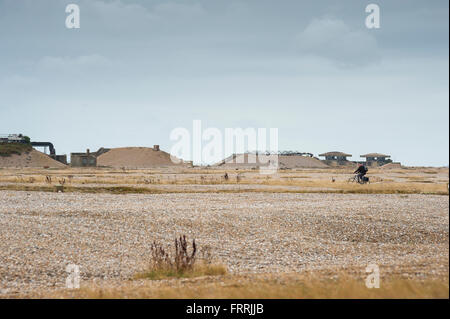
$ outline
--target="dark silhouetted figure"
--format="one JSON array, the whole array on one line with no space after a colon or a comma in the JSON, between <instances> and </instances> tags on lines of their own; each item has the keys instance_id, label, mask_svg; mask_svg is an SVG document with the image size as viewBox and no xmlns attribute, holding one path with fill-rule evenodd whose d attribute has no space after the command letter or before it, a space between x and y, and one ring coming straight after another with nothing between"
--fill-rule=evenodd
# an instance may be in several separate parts
<instances>
[{"instance_id":1,"label":"dark silhouetted figure","mask_svg":"<svg viewBox=\"0 0 450 319\"><path fill-rule=\"evenodd\" d=\"M361 164L359 164L358 169L353 173L355 174L359 174L357 175L358 179L358 183L359 181L360 183L365 179L363 179L366 174L367 174L368 170L365 165Z\"/></svg>"}]
</instances>

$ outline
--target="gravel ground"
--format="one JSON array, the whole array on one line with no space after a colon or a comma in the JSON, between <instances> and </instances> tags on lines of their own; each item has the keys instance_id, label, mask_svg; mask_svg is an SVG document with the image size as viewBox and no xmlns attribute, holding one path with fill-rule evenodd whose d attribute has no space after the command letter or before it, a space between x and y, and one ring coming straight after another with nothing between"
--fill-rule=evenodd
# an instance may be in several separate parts
<instances>
[{"instance_id":1,"label":"gravel ground","mask_svg":"<svg viewBox=\"0 0 450 319\"><path fill-rule=\"evenodd\" d=\"M449 276L449 196L413 195L308 194L272 194L268 193L127 195L23 192L0 191L0 295L64 286L67 275L64 268L69 264L79 264L83 282L96 280L115 282L129 278L146 267L151 241L156 240L171 246L176 235L184 234L197 240L200 247L210 246L214 257L226 265L231 273L269 273L331 269L338 271L345 268L364 267L371 263L379 264L381 271L419 277Z\"/></svg>"}]
</instances>

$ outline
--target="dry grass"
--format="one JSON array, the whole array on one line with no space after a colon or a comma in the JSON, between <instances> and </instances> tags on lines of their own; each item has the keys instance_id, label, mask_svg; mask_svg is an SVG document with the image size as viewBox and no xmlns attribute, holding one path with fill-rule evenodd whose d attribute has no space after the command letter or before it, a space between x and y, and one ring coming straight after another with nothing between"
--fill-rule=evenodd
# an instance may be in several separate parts
<instances>
[{"instance_id":1,"label":"dry grass","mask_svg":"<svg viewBox=\"0 0 450 319\"><path fill-rule=\"evenodd\" d=\"M341 183L337 182L332 184L320 181L310 181L303 184L296 183L289 184L265 183L266 186L298 186L298 189L276 187L272 188L253 188L251 184L238 185L240 187L223 189L218 188L202 189L167 188L128 186L92 186L88 187L78 186L64 186L64 192L93 193L128 194L158 194L181 193L235 193L250 192L273 193L327 193L350 194L417 194L440 195L449 195L447 184L427 183L385 183L363 185L355 184ZM33 185L29 184L15 184L1 185L0 190L29 191L55 192L56 188L52 186L38 185Z\"/></svg>"},{"instance_id":2,"label":"dry grass","mask_svg":"<svg viewBox=\"0 0 450 319\"><path fill-rule=\"evenodd\" d=\"M190 278L204 276L210 276L225 275L227 271L225 266L212 264L211 256L208 249L202 249L202 256L198 258L198 247L193 239L191 252L189 251L188 242L185 235L175 239L174 252L172 255L161 243L154 242L150 247L151 257L149 268L146 272L136 275L135 279L140 279L144 278L153 280L157 280L171 278Z\"/></svg>"},{"instance_id":3,"label":"dry grass","mask_svg":"<svg viewBox=\"0 0 450 319\"><path fill-rule=\"evenodd\" d=\"M12 169L0 171L0 189L7 190L46 191L56 191L46 181L47 175L54 181L64 178L67 182L64 190L68 192L129 194L188 193L208 192L213 193L263 192L270 193L333 193L380 194L429 194L448 195L448 169L408 169L384 171L375 169L370 171L371 184L363 185L345 182L351 175L347 169L295 170L281 171L277 174L269 176L262 175L254 171L228 171L229 179L225 180L224 175L225 171L219 170L194 169L172 170L168 169L150 170L73 169L59 170L28 169L19 171ZM201 188L193 186L210 186Z\"/></svg>"},{"instance_id":4,"label":"dry grass","mask_svg":"<svg viewBox=\"0 0 450 319\"><path fill-rule=\"evenodd\" d=\"M222 276L227 274L227 269L225 266L216 264L211 264L200 261L191 268L184 270L178 270L170 267L152 268L146 272L140 273L135 276L135 279L144 279L157 280L173 278L193 278L205 276Z\"/></svg>"},{"instance_id":5,"label":"dry grass","mask_svg":"<svg viewBox=\"0 0 450 319\"><path fill-rule=\"evenodd\" d=\"M444 280L429 279L424 281L403 279L395 279L381 280L379 289L370 289L366 287L363 279L350 278L344 275L336 279L323 279L314 275L304 276L297 275L280 277L276 275L270 275L265 277L226 276L219 278L212 278L206 277L190 280L178 280L154 284L148 281L138 284L131 282L120 286L112 287L85 286L76 291L63 290L39 296L49 298L79 298L100 299L104 298L111 299L125 298L148 299L291 299L353 299L358 298L363 299L386 298L390 299L409 298L435 298L449 299L449 284L448 277Z\"/></svg>"},{"instance_id":6,"label":"dry grass","mask_svg":"<svg viewBox=\"0 0 450 319\"><path fill-rule=\"evenodd\" d=\"M313 188L329 188L331 193L333 189L341 193L386 194L394 194L401 193L412 194L416 193L423 194L448 194L447 184L434 183L426 185L418 182L395 182L383 181L381 182L362 185L355 183L350 183L343 181L337 181L333 183L329 180L317 180L291 180L287 181L283 180L267 180L262 182L263 185L282 186L293 186Z\"/></svg>"}]
</instances>

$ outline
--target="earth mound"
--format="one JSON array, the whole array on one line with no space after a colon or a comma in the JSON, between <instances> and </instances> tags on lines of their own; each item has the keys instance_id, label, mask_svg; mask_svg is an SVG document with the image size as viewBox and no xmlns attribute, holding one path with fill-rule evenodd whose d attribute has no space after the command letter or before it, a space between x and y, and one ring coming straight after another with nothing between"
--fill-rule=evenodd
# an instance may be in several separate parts
<instances>
[{"instance_id":1,"label":"earth mound","mask_svg":"<svg viewBox=\"0 0 450 319\"><path fill-rule=\"evenodd\" d=\"M170 154L160 150L154 150L153 148L139 147L126 147L124 148L118 148L112 149L101 155L97 159L97 165L99 166L119 168L149 168L181 165L176 163L172 162Z\"/></svg>"},{"instance_id":2,"label":"earth mound","mask_svg":"<svg viewBox=\"0 0 450 319\"><path fill-rule=\"evenodd\" d=\"M0 167L7 168L24 168L28 167L33 168L42 168L46 167L53 168L63 168L67 166L53 159L47 155L36 150L31 148L31 149L19 153L13 153L6 156L0 156Z\"/></svg>"},{"instance_id":3,"label":"earth mound","mask_svg":"<svg viewBox=\"0 0 450 319\"><path fill-rule=\"evenodd\" d=\"M313 157L297 155L278 155L278 163L280 168L290 169L297 168L327 168L330 167L318 159ZM258 155L254 154L239 154L231 156L223 161L216 165L225 168L247 168L254 167L267 166L267 163L260 163Z\"/></svg>"},{"instance_id":4,"label":"earth mound","mask_svg":"<svg viewBox=\"0 0 450 319\"><path fill-rule=\"evenodd\" d=\"M286 168L290 169L295 168L327 168L330 167L318 159L313 157L305 156L301 156L297 155L293 156L285 156L281 155L280 157L279 155L279 160L280 168Z\"/></svg>"},{"instance_id":5,"label":"earth mound","mask_svg":"<svg viewBox=\"0 0 450 319\"><path fill-rule=\"evenodd\" d=\"M383 169L397 169L402 168L402 165L399 163L395 163L396 162L392 163L389 163L384 165L379 168Z\"/></svg>"}]
</instances>

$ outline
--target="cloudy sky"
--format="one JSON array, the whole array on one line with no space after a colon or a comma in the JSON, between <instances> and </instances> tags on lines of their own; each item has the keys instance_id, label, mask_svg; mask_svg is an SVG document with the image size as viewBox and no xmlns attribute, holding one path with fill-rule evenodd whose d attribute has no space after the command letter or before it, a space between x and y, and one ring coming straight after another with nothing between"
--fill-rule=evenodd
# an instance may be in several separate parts
<instances>
[{"instance_id":1,"label":"cloudy sky","mask_svg":"<svg viewBox=\"0 0 450 319\"><path fill-rule=\"evenodd\" d=\"M394 160L410 165L449 165L449 42L448 0L414 1L377 1L381 10L381 29L367 29L365 7L372 1L310 0L79 0L0 0L0 134L25 133L36 141L52 141L60 154L107 147L160 145L169 151L173 143L168 137L175 127L191 128L193 119L201 120L204 127L279 128L279 149L319 153L338 150L352 154L355 161L363 153L378 152L392 154ZM65 7L70 3L78 4L81 10L81 29L67 29Z\"/></svg>"}]
</instances>

